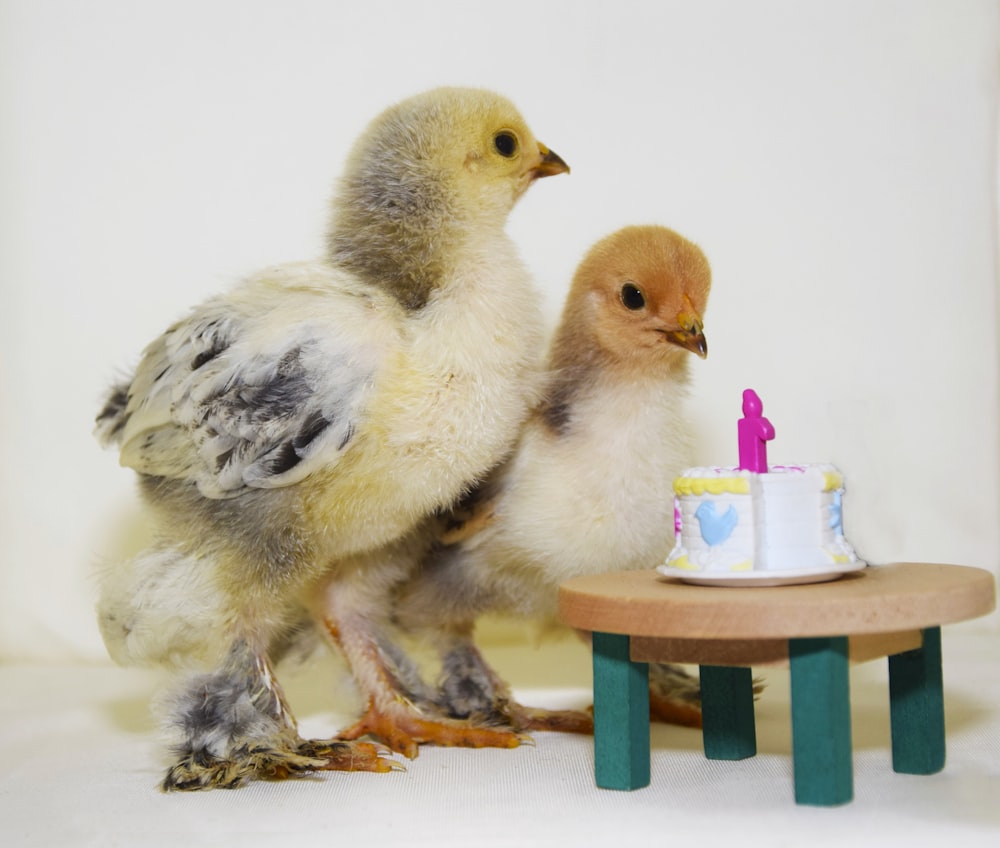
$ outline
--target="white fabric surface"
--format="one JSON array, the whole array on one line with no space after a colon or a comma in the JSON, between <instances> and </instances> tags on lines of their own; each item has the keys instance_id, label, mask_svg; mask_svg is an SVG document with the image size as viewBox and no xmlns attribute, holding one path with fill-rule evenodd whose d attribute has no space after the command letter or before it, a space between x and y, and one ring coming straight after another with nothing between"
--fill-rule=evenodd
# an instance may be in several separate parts
<instances>
[{"instance_id":1,"label":"white fabric surface","mask_svg":"<svg viewBox=\"0 0 1000 848\"><path fill-rule=\"evenodd\" d=\"M647 844L760 846L996 846L1000 841L1000 646L991 633L962 624L943 631L948 759L943 773L926 777L897 775L891 769L885 661L853 667L851 676L856 800L836 809L801 807L793 804L787 671L764 670L768 685L757 707L758 756L734 763L705 761L698 731L654 725L651 786L628 794L596 789L591 738L537 733L535 745L510 751L425 748L405 772L383 775L336 773L278 783L258 783L233 791L164 795L156 788L165 758L146 704L158 685L154 674L100 666L0 666L3 768L0 778L0 842L5 846L274 845L592 846ZM527 702L556 706L583 705L590 696L586 685L564 686L571 679L585 683L590 660L581 645L565 642L538 649L498 648L489 653ZM350 719L348 698L332 709L328 692L340 671L326 660L284 677L305 734L327 735ZM547 677L555 688L538 686Z\"/></svg>"}]
</instances>

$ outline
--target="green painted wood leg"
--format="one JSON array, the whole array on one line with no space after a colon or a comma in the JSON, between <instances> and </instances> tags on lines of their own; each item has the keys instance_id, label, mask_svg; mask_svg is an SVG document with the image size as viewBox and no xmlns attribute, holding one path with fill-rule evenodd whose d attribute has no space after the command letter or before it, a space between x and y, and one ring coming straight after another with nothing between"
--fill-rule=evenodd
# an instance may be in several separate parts
<instances>
[{"instance_id":1,"label":"green painted wood leg","mask_svg":"<svg viewBox=\"0 0 1000 848\"><path fill-rule=\"evenodd\" d=\"M631 790L647 786L650 781L650 734L648 664L631 661L629 655L629 636L594 632L593 637L595 778L598 786L605 789Z\"/></svg>"},{"instance_id":2,"label":"green painted wood leg","mask_svg":"<svg viewBox=\"0 0 1000 848\"><path fill-rule=\"evenodd\" d=\"M742 667L700 666L700 677L704 749L706 758L724 760L739 760L754 756L757 752L755 728L753 683L751 668Z\"/></svg>"},{"instance_id":3,"label":"green painted wood leg","mask_svg":"<svg viewBox=\"0 0 1000 848\"><path fill-rule=\"evenodd\" d=\"M945 733L942 676L941 634L940 627L924 629L922 648L889 657L889 681L893 771L901 773L925 775L939 772L945 765Z\"/></svg>"},{"instance_id":4,"label":"green painted wood leg","mask_svg":"<svg viewBox=\"0 0 1000 848\"><path fill-rule=\"evenodd\" d=\"M797 803L819 806L830 806L850 802L853 797L853 777L849 690L848 641L846 637L789 639L791 692L792 736L795 798Z\"/></svg>"}]
</instances>

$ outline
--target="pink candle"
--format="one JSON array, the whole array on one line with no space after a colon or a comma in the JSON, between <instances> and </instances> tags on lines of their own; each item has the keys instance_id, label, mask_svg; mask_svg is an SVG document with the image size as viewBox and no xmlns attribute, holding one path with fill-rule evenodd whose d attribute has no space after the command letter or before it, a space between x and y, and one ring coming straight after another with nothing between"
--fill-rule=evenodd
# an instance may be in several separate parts
<instances>
[{"instance_id":1,"label":"pink candle","mask_svg":"<svg viewBox=\"0 0 1000 848\"><path fill-rule=\"evenodd\" d=\"M743 417L738 422L739 469L762 473L766 473L768 469L767 460L767 442L775 437L775 431L770 421L762 416L762 402L754 390L746 389L743 393Z\"/></svg>"}]
</instances>

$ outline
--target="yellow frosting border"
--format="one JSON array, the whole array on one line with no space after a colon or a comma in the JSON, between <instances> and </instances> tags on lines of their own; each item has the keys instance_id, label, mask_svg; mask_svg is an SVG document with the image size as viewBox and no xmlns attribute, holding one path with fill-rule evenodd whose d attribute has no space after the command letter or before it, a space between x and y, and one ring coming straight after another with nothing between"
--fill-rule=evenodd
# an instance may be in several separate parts
<instances>
[{"instance_id":1,"label":"yellow frosting border","mask_svg":"<svg viewBox=\"0 0 1000 848\"><path fill-rule=\"evenodd\" d=\"M830 491L839 489L843 487L843 477L839 472L833 471L824 471L824 485L823 492Z\"/></svg>"},{"instance_id":2,"label":"yellow frosting border","mask_svg":"<svg viewBox=\"0 0 1000 848\"><path fill-rule=\"evenodd\" d=\"M690 477L680 476L673 479L673 492L679 496L701 496L707 493L714 495L729 494L750 494L750 476L708 477ZM843 476L836 470L823 470L823 486L821 491L826 492L833 491L843 488Z\"/></svg>"},{"instance_id":3,"label":"yellow frosting border","mask_svg":"<svg viewBox=\"0 0 1000 848\"><path fill-rule=\"evenodd\" d=\"M717 495L725 493L736 494L750 494L749 478L744 476L738 477L706 477L700 478L678 477L673 480L673 488L676 495L683 496L700 496L706 493Z\"/></svg>"},{"instance_id":4,"label":"yellow frosting border","mask_svg":"<svg viewBox=\"0 0 1000 848\"><path fill-rule=\"evenodd\" d=\"M685 553L675 558L667 560L667 565L670 567L690 571L700 571L705 570L690 561ZM729 566L728 570L734 572L741 572L753 570L752 561L747 559L735 563Z\"/></svg>"}]
</instances>

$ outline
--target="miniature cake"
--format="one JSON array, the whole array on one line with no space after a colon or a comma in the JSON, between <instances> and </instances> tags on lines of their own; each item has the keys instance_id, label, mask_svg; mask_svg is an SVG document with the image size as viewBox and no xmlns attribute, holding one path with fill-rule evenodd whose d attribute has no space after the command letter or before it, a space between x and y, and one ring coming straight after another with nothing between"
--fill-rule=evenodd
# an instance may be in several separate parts
<instances>
[{"instance_id":1,"label":"miniature cake","mask_svg":"<svg viewBox=\"0 0 1000 848\"><path fill-rule=\"evenodd\" d=\"M769 421L761 416L762 406L755 392L749 389L744 392L744 418L739 421L740 463L738 467L692 468L674 480L676 544L661 570L668 574L725 578L756 573L761 577L812 573L833 575L864 566L843 534L842 508L844 493L843 477L832 464L766 466L766 442L774 438L774 430Z\"/></svg>"},{"instance_id":2,"label":"miniature cake","mask_svg":"<svg viewBox=\"0 0 1000 848\"><path fill-rule=\"evenodd\" d=\"M843 536L842 524L843 477L832 465L772 466L766 474L733 468L693 468L674 480L676 544L666 563L670 567L691 570L728 571L787 571L820 568L857 561L853 549Z\"/></svg>"}]
</instances>

